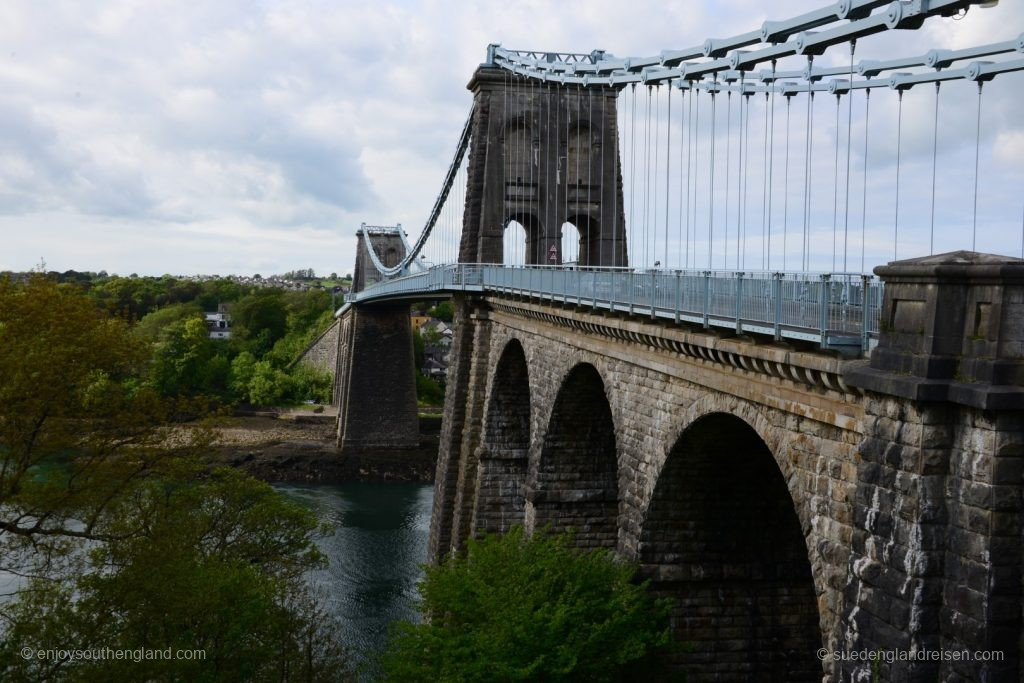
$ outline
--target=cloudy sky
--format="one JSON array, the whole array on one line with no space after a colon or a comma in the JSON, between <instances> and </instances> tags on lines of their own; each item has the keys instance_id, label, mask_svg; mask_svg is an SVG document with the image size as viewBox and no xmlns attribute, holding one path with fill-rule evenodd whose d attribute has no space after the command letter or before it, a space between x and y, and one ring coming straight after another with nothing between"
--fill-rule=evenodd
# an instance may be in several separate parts
<instances>
[{"instance_id":1,"label":"cloudy sky","mask_svg":"<svg viewBox=\"0 0 1024 683\"><path fill-rule=\"evenodd\" d=\"M4 0L0 12L0 269L28 270L44 258L50 269L104 270L121 273L269 273L311 267L322 273L349 271L354 260L354 231L361 222L404 224L414 238L432 203L472 98L464 86L492 41L514 48L586 51L600 47L620 56L648 54L746 30L821 6L824 0L682 0L675 2L588 0L584 2L412 0L397 2L219 0L215 2L145 0L69 1ZM979 249L1020 255L1024 185L1024 74L1012 74L986 87ZM943 101L941 139L939 188L938 251L962 246L970 231L974 146L974 86L962 85ZM995 10L974 9L960 21L932 20L923 31L867 39L857 57L918 54L934 47L957 47L1013 38L1024 31L1024 3L1005 0ZM879 101L870 190L879 210L867 222L869 261L890 249L885 171L890 163L893 101ZM919 88L908 94L904 184L930 183L932 95ZM908 228L907 255L928 241ZM836 128L822 121L819 139L824 147ZM854 124L854 148L863 137Z\"/></svg>"}]
</instances>

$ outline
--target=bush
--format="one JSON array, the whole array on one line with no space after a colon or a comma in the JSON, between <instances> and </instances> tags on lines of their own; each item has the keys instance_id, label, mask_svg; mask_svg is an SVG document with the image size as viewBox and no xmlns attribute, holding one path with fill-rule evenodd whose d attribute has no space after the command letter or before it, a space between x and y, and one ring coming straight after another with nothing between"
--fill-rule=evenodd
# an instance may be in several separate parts
<instances>
[{"instance_id":1,"label":"bush","mask_svg":"<svg viewBox=\"0 0 1024 683\"><path fill-rule=\"evenodd\" d=\"M608 550L580 551L571 546L571 537L538 532L526 539L520 527L503 536L489 536L469 543L466 557L452 557L440 566L425 568L426 576L419 588L422 598L420 609L429 620L422 624L399 623L381 661L389 680L547 680L551 679L610 680L651 678L661 674L661 656L669 648L669 601L649 595L646 584L633 583L635 568L617 561Z\"/></svg>"},{"instance_id":2,"label":"bush","mask_svg":"<svg viewBox=\"0 0 1024 683\"><path fill-rule=\"evenodd\" d=\"M415 372L416 380L417 398L419 403L429 405L439 405L443 403L444 397L444 390L439 383L419 372Z\"/></svg>"}]
</instances>

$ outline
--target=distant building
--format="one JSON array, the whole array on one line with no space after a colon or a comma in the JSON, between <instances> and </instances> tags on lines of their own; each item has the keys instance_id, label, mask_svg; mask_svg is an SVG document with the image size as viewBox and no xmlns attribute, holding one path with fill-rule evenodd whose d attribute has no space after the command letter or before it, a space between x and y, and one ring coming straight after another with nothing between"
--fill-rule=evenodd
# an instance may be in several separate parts
<instances>
[{"instance_id":1,"label":"distant building","mask_svg":"<svg viewBox=\"0 0 1024 683\"><path fill-rule=\"evenodd\" d=\"M211 339L227 339L231 337L230 322L230 317L224 304L220 304L216 312L204 312L205 322Z\"/></svg>"}]
</instances>

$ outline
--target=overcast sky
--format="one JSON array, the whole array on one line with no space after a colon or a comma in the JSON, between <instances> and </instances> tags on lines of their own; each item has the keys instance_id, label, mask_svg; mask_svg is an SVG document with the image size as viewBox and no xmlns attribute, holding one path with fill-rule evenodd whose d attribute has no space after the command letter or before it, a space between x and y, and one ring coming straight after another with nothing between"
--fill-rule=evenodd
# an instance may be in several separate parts
<instances>
[{"instance_id":1,"label":"overcast sky","mask_svg":"<svg viewBox=\"0 0 1024 683\"><path fill-rule=\"evenodd\" d=\"M527 2L518 1L301 2L124 0L104 2L4 0L0 12L0 269L27 270L44 258L50 269L104 270L121 273L272 273L311 266L319 273L351 271L355 230L361 223L402 223L414 238L432 204L471 100L464 86L492 41L508 47L582 52L601 47L619 56L651 54L753 29L766 19L781 19L821 6L824 0L730 0ZM1020 255L1024 153L1024 74L1012 74L986 87L979 249ZM974 100L970 83L943 102L940 167L939 195L943 202L936 251L962 246L971 224ZM1013 38L1024 31L1024 3L1005 0L994 10L974 9L961 21L931 20L924 30L864 40L857 57L911 55L936 47L957 47ZM925 177L930 188L932 95L917 87L908 97L904 152L911 185ZM890 158L893 100L879 97L874 171L882 178ZM879 215L868 219L868 260L889 249L884 177L879 180ZM909 237L906 256L922 246L919 235ZM821 145L836 132L823 121ZM854 126L854 147L863 137Z\"/></svg>"}]
</instances>

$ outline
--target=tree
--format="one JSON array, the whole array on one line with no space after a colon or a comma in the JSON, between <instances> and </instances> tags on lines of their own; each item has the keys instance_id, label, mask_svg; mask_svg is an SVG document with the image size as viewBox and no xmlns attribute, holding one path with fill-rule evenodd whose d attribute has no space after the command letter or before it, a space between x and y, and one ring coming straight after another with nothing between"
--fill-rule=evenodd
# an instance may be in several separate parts
<instances>
[{"instance_id":1,"label":"tree","mask_svg":"<svg viewBox=\"0 0 1024 683\"><path fill-rule=\"evenodd\" d=\"M157 470L167 458L159 444L168 437L162 423L171 408L135 379L146 365L147 345L131 336L125 322L102 313L72 286L60 286L36 275L23 285L0 279L0 515L0 557L14 564L29 550L34 550L27 564L45 566L52 557L61 555L61 544L69 538L98 538L97 526L109 502L142 475ZM132 458L122 456L130 448Z\"/></svg>"},{"instance_id":2,"label":"tree","mask_svg":"<svg viewBox=\"0 0 1024 683\"><path fill-rule=\"evenodd\" d=\"M11 609L11 626L0 652L0 672L9 680L51 678L82 680L336 680L348 677L346 657L336 640L331 620L318 608L303 580L303 572L324 566L326 560L313 543L314 535L323 531L310 511L283 499L270 486L226 467L201 478L183 477L172 487L167 480L143 482L106 517L104 525L115 540L93 549L80 567L33 582ZM57 643L62 649L202 650L203 658L142 660L90 659L62 663L21 658L20 648L47 649Z\"/></svg>"},{"instance_id":3,"label":"tree","mask_svg":"<svg viewBox=\"0 0 1024 683\"><path fill-rule=\"evenodd\" d=\"M247 341L251 351L258 356L271 349L276 341L284 336L288 330L288 313L282 291L274 289L262 289L242 298L231 309L236 332Z\"/></svg>"},{"instance_id":4,"label":"tree","mask_svg":"<svg viewBox=\"0 0 1024 683\"><path fill-rule=\"evenodd\" d=\"M195 303L179 303L169 305L154 311L146 315L132 328L136 336L150 342L157 342L165 328L172 324L186 319L200 317L204 311Z\"/></svg>"},{"instance_id":5,"label":"tree","mask_svg":"<svg viewBox=\"0 0 1024 683\"><path fill-rule=\"evenodd\" d=\"M428 315L441 320L447 323L452 323L454 316L454 307L450 301L442 301L428 310Z\"/></svg>"},{"instance_id":6,"label":"tree","mask_svg":"<svg viewBox=\"0 0 1024 683\"><path fill-rule=\"evenodd\" d=\"M660 671L660 657L669 647L668 601L648 594L646 584L633 583L634 567L618 562L607 550L580 551L572 547L570 537L537 532L527 539L520 527L503 536L489 536L470 542L465 557L452 557L439 566L425 567L426 576L419 588L422 600L420 609L429 620L419 624L403 623L397 627L381 662L390 680L608 680L656 678Z\"/></svg>"},{"instance_id":7,"label":"tree","mask_svg":"<svg viewBox=\"0 0 1024 683\"><path fill-rule=\"evenodd\" d=\"M211 340L203 318L196 316L172 323L163 330L160 341L154 354L152 373L152 385L164 396L227 396L230 368L226 358L219 355L215 342Z\"/></svg>"},{"instance_id":8,"label":"tree","mask_svg":"<svg viewBox=\"0 0 1024 683\"><path fill-rule=\"evenodd\" d=\"M322 530L310 513L283 500L273 489L235 470L210 470L201 457L210 443L204 429L183 432L167 422L182 403L164 398L140 380L151 347L131 334L126 323L103 312L74 286L59 286L36 275L25 284L0 281L0 566L26 579L14 599L0 605L0 680L168 680L331 679L345 676L344 657L335 644L328 621L301 577L324 561L312 541ZM22 658L22 647L79 649L194 648L206 650L206 660L127 661L106 659L71 662Z\"/></svg>"}]
</instances>

